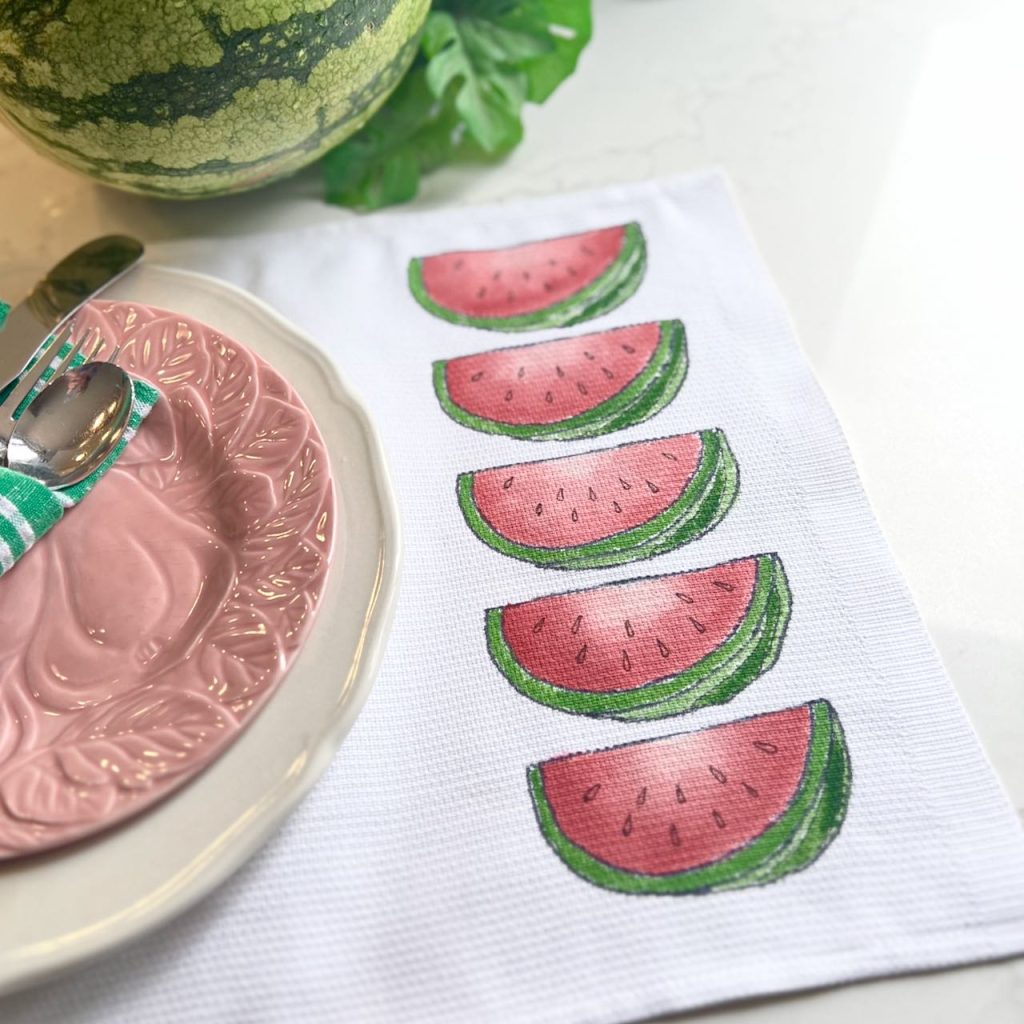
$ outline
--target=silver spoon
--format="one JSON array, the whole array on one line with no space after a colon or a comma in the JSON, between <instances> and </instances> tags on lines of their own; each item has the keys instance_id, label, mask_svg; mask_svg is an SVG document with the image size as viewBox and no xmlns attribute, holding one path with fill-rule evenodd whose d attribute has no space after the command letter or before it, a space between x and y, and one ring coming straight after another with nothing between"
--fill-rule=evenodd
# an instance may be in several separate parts
<instances>
[{"instance_id":1,"label":"silver spoon","mask_svg":"<svg viewBox=\"0 0 1024 1024\"><path fill-rule=\"evenodd\" d=\"M49 383L34 399L17 421L7 448L7 465L12 469L34 478L52 489L64 489L83 480L102 465L124 435L130 416L133 395L130 377L112 362L88 362L63 374Z\"/></svg>"}]
</instances>

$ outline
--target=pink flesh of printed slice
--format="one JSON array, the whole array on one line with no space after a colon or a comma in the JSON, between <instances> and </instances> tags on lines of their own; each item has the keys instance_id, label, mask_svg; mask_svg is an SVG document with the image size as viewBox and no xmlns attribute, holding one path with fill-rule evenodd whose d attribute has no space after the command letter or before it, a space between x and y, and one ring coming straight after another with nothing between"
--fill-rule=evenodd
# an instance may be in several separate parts
<instances>
[{"instance_id":1,"label":"pink flesh of printed slice","mask_svg":"<svg viewBox=\"0 0 1024 1024\"><path fill-rule=\"evenodd\" d=\"M630 690L684 671L720 646L744 619L752 598L757 577L758 558L748 558L709 568L551 596L503 608L502 632L518 663L536 678L570 691L603 693Z\"/></svg>"},{"instance_id":2,"label":"pink flesh of printed slice","mask_svg":"<svg viewBox=\"0 0 1024 1024\"><path fill-rule=\"evenodd\" d=\"M619 256L625 236L625 226L617 226L594 231L500 249L453 252L422 258L421 275L426 293L440 305L453 312L477 318L498 318L529 314L556 304L575 294L602 275Z\"/></svg>"},{"instance_id":3,"label":"pink flesh of printed slice","mask_svg":"<svg viewBox=\"0 0 1024 1024\"><path fill-rule=\"evenodd\" d=\"M506 348L449 360L445 365L445 380L448 394L453 403L472 415L503 424L520 425L557 423L586 412L622 391L648 366L661 338L661 325L655 322L536 344Z\"/></svg>"},{"instance_id":4,"label":"pink flesh of printed slice","mask_svg":"<svg viewBox=\"0 0 1024 1024\"><path fill-rule=\"evenodd\" d=\"M540 765L544 791L560 829L569 840L600 861L625 871L654 875L668 875L716 862L748 844L781 816L796 795L803 777L811 733L810 709L805 705L695 732L555 759Z\"/></svg>"},{"instance_id":5,"label":"pink flesh of printed slice","mask_svg":"<svg viewBox=\"0 0 1024 1024\"><path fill-rule=\"evenodd\" d=\"M473 477L473 498L479 512L493 529L515 543L533 547L556 549L606 538L650 521L679 498L698 468L703 444L698 433L634 443L615 448L573 456L478 471Z\"/></svg>"}]
</instances>

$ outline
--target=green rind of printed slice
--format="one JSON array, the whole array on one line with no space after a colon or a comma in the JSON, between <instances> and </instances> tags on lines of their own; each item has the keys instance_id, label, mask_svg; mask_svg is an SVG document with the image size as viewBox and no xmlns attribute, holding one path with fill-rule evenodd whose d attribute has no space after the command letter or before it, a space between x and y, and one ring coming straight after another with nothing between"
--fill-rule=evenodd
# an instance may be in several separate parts
<instances>
[{"instance_id":1,"label":"green rind of printed slice","mask_svg":"<svg viewBox=\"0 0 1024 1024\"><path fill-rule=\"evenodd\" d=\"M833 711L832 722L832 735L827 764L815 803L799 829L795 832L790 842L773 857L755 870L731 881L715 886L715 892L766 884L807 867L819 857L839 833L847 811L852 779L852 773L848 749L840 721Z\"/></svg>"},{"instance_id":2,"label":"green rind of printed slice","mask_svg":"<svg viewBox=\"0 0 1024 1024\"><path fill-rule=\"evenodd\" d=\"M447 386L447 360L433 363L433 384L439 403L448 416L462 425L481 432L529 440L567 440L597 436L638 423L652 416L674 398L685 378L688 364L684 328L680 320L661 321L659 342L646 366L622 391L579 415L550 424L507 424L467 412L452 399Z\"/></svg>"},{"instance_id":3,"label":"green rind of printed slice","mask_svg":"<svg viewBox=\"0 0 1024 1024\"><path fill-rule=\"evenodd\" d=\"M422 278L422 258L411 259L408 270L408 282L411 293L419 304L430 313L454 324L496 331L515 332L570 326L596 317L620 305L636 291L646 271L646 244L639 224L631 223L625 226L623 245L618 257L604 272L578 292L559 302L532 313L509 317L474 317L455 312L438 303L428 294Z\"/></svg>"},{"instance_id":4,"label":"green rind of printed slice","mask_svg":"<svg viewBox=\"0 0 1024 1024\"><path fill-rule=\"evenodd\" d=\"M580 567L579 562L598 557L611 557L609 564L619 564L642 556L633 553L646 543L659 540L667 530L676 530L683 516L698 517L705 509L709 493L719 484L720 455L725 439L719 430L701 431L702 449L697 469L689 483L674 503L646 523L603 539L574 547L553 549L522 545L508 539L491 527L477 508L472 493L474 473L461 474L457 482L460 506L470 528L487 544L501 553L540 565L559 568Z\"/></svg>"},{"instance_id":5,"label":"green rind of printed slice","mask_svg":"<svg viewBox=\"0 0 1024 1024\"><path fill-rule=\"evenodd\" d=\"M458 501L468 526L486 544L500 553L544 567L565 569L612 566L652 557L695 539L714 527L729 510L738 490L738 469L724 435L718 430L701 431L702 452L697 471L678 499L653 519L634 528L598 541L564 549L539 548L516 543L499 534L483 517L473 500L473 473L460 474L457 481Z\"/></svg>"},{"instance_id":6,"label":"green rind of printed slice","mask_svg":"<svg viewBox=\"0 0 1024 1024\"><path fill-rule=\"evenodd\" d=\"M613 712L610 716L625 721L653 721L690 712L708 706L725 704L770 670L778 659L788 624L791 604L787 583L780 562L768 588L763 615L750 631L745 642L735 648L729 658L710 667L707 672L684 688L661 700L619 712Z\"/></svg>"},{"instance_id":7,"label":"green rind of printed slice","mask_svg":"<svg viewBox=\"0 0 1024 1024\"><path fill-rule=\"evenodd\" d=\"M599 860L574 843L561 831L545 793L540 764L528 767L528 781L539 826L549 844L572 871L593 884L614 891L638 894L697 894L768 883L804 867L817 858L840 830L849 794L849 763L842 731L833 707L820 699L808 706L812 724L804 775L786 811L776 821L744 847L718 861L671 875L648 875L622 870Z\"/></svg>"},{"instance_id":8,"label":"green rind of printed slice","mask_svg":"<svg viewBox=\"0 0 1024 1024\"><path fill-rule=\"evenodd\" d=\"M636 560L645 559L672 549L700 536L715 525L724 513L723 505L730 501L730 491L735 492L731 470L736 468L723 436L719 431L706 431L702 433L703 445L702 458L694 477L679 498L667 509L651 520L630 530L580 546L558 550L522 547L523 551L542 555L543 561L528 557L537 564L561 568L592 568L613 566Z\"/></svg>"},{"instance_id":9,"label":"green rind of printed slice","mask_svg":"<svg viewBox=\"0 0 1024 1024\"><path fill-rule=\"evenodd\" d=\"M746 613L731 635L717 648L684 671L633 689L608 692L585 692L570 690L533 676L517 659L504 634L502 608L492 608L486 612L486 633L489 652L497 667L514 687L529 698L550 707L567 712L597 716L659 718L689 710L685 705L674 711L669 705L675 700L700 700L712 683L723 689L737 674L746 677L740 689L754 679L752 656L762 644L766 627L772 629L770 606L777 593L776 576L782 572L778 555L759 555L755 587Z\"/></svg>"},{"instance_id":10,"label":"green rind of printed slice","mask_svg":"<svg viewBox=\"0 0 1024 1024\"><path fill-rule=\"evenodd\" d=\"M680 357L666 366L645 393L638 399L634 405L623 411L603 425L601 433L606 434L630 427L650 419L672 402L678 394L686 378L689 366L685 348ZM576 439L576 434L564 438L568 440Z\"/></svg>"},{"instance_id":11,"label":"green rind of printed slice","mask_svg":"<svg viewBox=\"0 0 1024 1024\"><path fill-rule=\"evenodd\" d=\"M651 418L667 406L678 394L687 375L689 365L685 347L678 358L671 359L661 367L648 388L632 403L599 424L588 424L583 428L565 430L552 440L573 440L604 435L639 424Z\"/></svg>"},{"instance_id":12,"label":"green rind of printed slice","mask_svg":"<svg viewBox=\"0 0 1024 1024\"><path fill-rule=\"evenodd\" d=\"M619 541L627 535L622 534L569 551L565 568L599 568L616 566L630 561L648 559L673 550L706 534L722 520L734 501L738 488L738 469L730 449L720 432L708 432L716 435L720 443L708 487L689 504L682 498L656 521L636 529L645 539L636 543Z\"/></svg>"},{"instance_id":13,"label":"green rind of printed slice","mask_svg":"<svg viewBox=\"0 0 1024 1024\"><path fill-rule=\"evenodd\" d=\"M596 436L646 419L657 410L647 411L648 407L661 400L660 408L674 397L685 377L687 366L685 332L682 323L678 320L661 322L659 342L648 364L627 387L604 402L576 416L552 424L505 424L466 412L451 399L446 384L445 361L434 363L434 387L440 403L450 417L463 425L482 432L532 440L567 440ZM665 399L664 393L675 382L675 390Z\"/></svg>"}]
</instances>

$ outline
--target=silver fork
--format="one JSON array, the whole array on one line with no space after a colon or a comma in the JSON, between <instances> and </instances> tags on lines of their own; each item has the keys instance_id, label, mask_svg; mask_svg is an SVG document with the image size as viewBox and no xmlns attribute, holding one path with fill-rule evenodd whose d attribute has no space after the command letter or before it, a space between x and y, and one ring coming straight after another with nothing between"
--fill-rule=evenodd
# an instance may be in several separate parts
<instances>
[{"instance_id":1,"label":"silver fork","mask_svg":"<svg viewBox=\"0 0 1024 1024\"><path fill-rule=\"evenodd\" d=\"M15 414L22 403L34 389L59 355L64 345L72 341L71 349L54 368L51 380L55 380L66 371L75 357L91 339L95 339L91 350L94 356L102 343L99 330L95 328L81 331L75 337L75 325L71 321L54 334L53 339L31 367L23 374L15 388L0 406L0 446L5 453L15 426Z\"/></svg>"}]
</instances>

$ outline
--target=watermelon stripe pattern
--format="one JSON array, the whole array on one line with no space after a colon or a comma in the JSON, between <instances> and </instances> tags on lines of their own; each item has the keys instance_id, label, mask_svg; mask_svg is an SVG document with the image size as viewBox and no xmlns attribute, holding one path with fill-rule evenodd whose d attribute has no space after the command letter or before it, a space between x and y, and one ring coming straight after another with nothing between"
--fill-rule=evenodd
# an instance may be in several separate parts
<instances>
[{"instance_id":1,"label":"watermelon stripe pattern","mask_svg":"<svg viewBox=\"0 0 1024 1024\"><path fill-rule=\"evenodd\" d=\"M490 657L509 682L524 695L547 706L572 713L634 721L656 720L728 701L775 665L789 620L790 594L781 559L774 553L738 561L752 570L750 585L744 588L741 614L729 607L739 584L729 582L731 563L693 572L633 580L486 611L486 634ZM723 610L728 626L716 631L712 619Z\"/></svg>"},{"instance_id":2,"label":"watermelon stripe pattern","mask_svg":"<svg viewBox=\"0 0 1024 1024\"><path fill-rule=\"evenodd\" d=\"M434 363L434 389L443 410L456 422L480 432L530 440L572 440L599 436L635 425L656 415L676 397L684 381L688 366L684 324L677 320L614 329L597 334L518 346Z\"/></svg>"},{"instance_id":3,"label":"watermelon stripe pattern","mask_svg":"<svg viewBox=\"0 0 1024 1024\"><path fill-rule=\"evenodd\" d=\"M608 451L460 474L456 484L457 499L468 526L482 541L499 553L546 568L585 569L614 566L659 555L699 538L717 525L729 510L739 489L739 469L723 432L708 429L697 434L637 443ZM652 481L653 472L630 473L628 462L622 465L621 474L611 479L599 469L590 477L580 467L589 457L643 449L677 459L668 442L694 439L698 450L694 469L679 490L673 491ZM629 527L579 542L573 541L579 523L593 511L595 519L602 513L630 516L630 492L645 501L652 490L660 498L657 512ZM557 518L555 527L547 532L558 540L545 544L529 542L527 530L535 519ZM518 492L515 478L542 475L552 481L546 490L528 488L524 497ZM562 472L577 483L581 492L577 501L556 486ZM497 496L508 495L507 505L503 509ZM500 477L501 485L482 486Z\"/></svg>"},{"instance_id":4,"label":"watermelon stripe pattern","mask_svg":"<svg viewBox=\"0 0 1024 1024\"><path fill-rule=\"evenodd\" d=\"M326 0L265 5L150 5L143 20L126 18L107 0L95 0L93 12L84 4L9 3L0 9L0 37L6 41L0 56L0 102L8 119L30 142L68 166L122 189L174 198L204 197L250 188L284 176L309 163L363 125L397 85L414 57L430 0Z\"/></svg>"},{"instance_id":5,"label":"watermelon stripe pattern","mask_svg":"<svg viewBox=\"0 0 1024 1024\"><path fill-rule=\"evenodd\" d=\"M630 224L503 249L445 253L413 259L408 267L408 284L413 297L428 312L451 323L495 331L516 332L569 326L600 316L625 302L638 288L646 270L646 242L639 224Z\"/></svg>"},{"instance_id":6,"label":"watermelon stripe pattern","mask_svg":"<svg viewBox=\"0 0 1024 1024\"><path fill-rule=\"evenodd\" d=\"M837 713L826 700L817 700L800 707L706 729L595 752L567 756L531 766L526 775L540 830L556 854L574 873L602 888L630 894L700 894L767 884L810 865L824 852L841 829L848 805L852 776L845 736ZM808 719L797 782L780 796L779 776L788 784L788 765L778 769L772 762L779 758L797 720ZM773 803L782 805L764 821L764 805L775 811Z\"/></svg>"}]
</instances>

